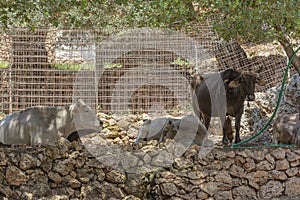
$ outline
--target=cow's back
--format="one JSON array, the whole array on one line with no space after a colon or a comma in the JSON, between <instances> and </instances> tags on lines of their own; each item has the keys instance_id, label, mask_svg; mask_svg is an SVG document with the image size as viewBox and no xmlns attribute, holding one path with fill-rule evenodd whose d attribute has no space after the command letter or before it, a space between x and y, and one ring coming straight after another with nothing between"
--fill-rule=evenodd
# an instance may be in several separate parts
<instances>
[{"instance_id":1,"label":"cow's back","mask_svg":"<svg viewBox=\"0 0 300 200\"><path fill-rule=\"evenodd\" d=\"M55 141L59 139L58 130L57 125L58 127L58 113L62 110L55 107L33 107L22 111L15 112L9 115L1 122L0 127L0 139L2 143L7 144L24 144L31 145L36 144L47 143Z\"/></svg>"}]
</instances>

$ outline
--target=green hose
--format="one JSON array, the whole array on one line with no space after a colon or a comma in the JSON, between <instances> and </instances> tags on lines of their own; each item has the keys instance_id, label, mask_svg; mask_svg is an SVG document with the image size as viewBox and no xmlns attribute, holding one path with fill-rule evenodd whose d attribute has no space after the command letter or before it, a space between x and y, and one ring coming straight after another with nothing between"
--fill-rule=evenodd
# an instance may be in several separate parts
<instances>
[{"instance_id":1,"label":"green hose","mask_svg":"<svg viewBox=\"0 0 300 200\"><path fill-rule=\"evenodd\" d=\"M280 104L284 89L289 70L291 66L292 61L300 49L300 46L293 54L289 60L288 64L286 68L281 88L277 102L276 107L273 114L265 126L256 134L245 140L238 143L232 145L232 148L241 148L239 146L248 142L252 140L263 133L267 128L273 120L276 114ZM296 145L280 144L271 144L267 145L263 145L266 146L294 146ZM247 147L242 147L245 148L257 148L262 146L249 146Z\"/></svg>"}]
</instances>

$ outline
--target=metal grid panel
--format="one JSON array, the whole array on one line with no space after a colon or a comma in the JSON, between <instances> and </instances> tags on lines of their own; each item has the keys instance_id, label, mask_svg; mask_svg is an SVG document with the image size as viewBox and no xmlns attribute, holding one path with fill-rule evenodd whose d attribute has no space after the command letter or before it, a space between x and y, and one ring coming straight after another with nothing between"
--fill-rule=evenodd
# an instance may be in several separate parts
<instances>
[{"instance_id":1,"label":"metal grid panel","mask_svg":"<svg viewBox=\"0 0 300 200\"><path fill-rule=\"evenodd\" d=\"M274 56L249 58L241 47L235 42L227 43L219 39L208 24L202 24L197 32L185 34L168 30L143 28L124 31L109 37L98 32L89 30L45 29L37 29L33 31L22 29L14 29L7 33L1 33L1 41L6 44L1 46L1 59L10 61L10 67L6 69L0 69L0 111L6 113L36 105L69 105L75 98L82 98L95 108L101 108L102 111L116 113L143 112L158 113L168 111L180 111L187 112L191 111L191 98L189 82L190 76L190 68L197 69L200 74L205 72L218 71L231 67L241 70L254 70L262 67L261 76L266 80L267 84L264 88L259 88L260 92L281 82L287 61L286 57L278 55Z\"/></svg>"}]
</instances>

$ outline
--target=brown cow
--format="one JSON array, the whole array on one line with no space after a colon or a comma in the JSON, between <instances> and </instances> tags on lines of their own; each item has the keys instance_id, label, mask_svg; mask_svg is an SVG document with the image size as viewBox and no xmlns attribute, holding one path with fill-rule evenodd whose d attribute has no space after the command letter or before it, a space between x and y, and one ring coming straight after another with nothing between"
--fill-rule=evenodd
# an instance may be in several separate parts
<instances>
[{"instance_id":1,"label":"brown cow","mask_svg":"<svg viewBox=\"0 0 300 200\"><path fill-rule=\"evenodd\" d=\"M195 98L193 98L193 105L195 114L199 117L202 117L205 123L206 128L208 129L210 123L211 117L220 117L221 121L223 124L223 144L228 144L228 138L226 132L227 127L227 123L225 123L225 119L226 115L231 115L229 116L235 117L235 128L236 132L235 143L240 142L240 133L239 135L241 118L244 110L244 101L254 101L255 99L254 90L255 92L255 83L259 83L257 84L262 85L265 83L262 81L257 79L257 75L253 73L249 72L239 72L233 69L228 69L220 73L210 74L202 77L200 81L195 79L191 83L192 90L195 92Z\"/></svg>"}]
</instances>

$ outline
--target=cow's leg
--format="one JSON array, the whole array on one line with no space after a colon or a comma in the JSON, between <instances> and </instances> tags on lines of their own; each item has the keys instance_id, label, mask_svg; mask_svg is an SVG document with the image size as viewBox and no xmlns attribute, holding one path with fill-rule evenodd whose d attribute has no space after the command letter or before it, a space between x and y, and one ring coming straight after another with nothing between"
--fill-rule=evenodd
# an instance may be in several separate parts
<instances>
[{"instance_id":1,"label":"cow's leg","mask_svg":"<svg viewBox=\"0 0 300 200\"><path fill-rule=\"evenodd\" d=\"M211 118L210 116L203 114L204 122L204 124L207 130L208 130L210 124Z\"/></svg>"},{"instance_id":2,"label":"cow's leg","mask_svg":"<svg viewBox=\"0 0 300 200\"><path fill-rule=\"evenodd\" d=\"M227 129L228 123L227 125L226 116L225 119L223 122L223 130L222 128L223 132L223 137L222 141L223 145L228 145L229 143L227 135Z\"/></svg>"},{"instance_id":3,"label":"cow's leg","mask_svg":"<svg viewBox=\"0 0 300 200\"><path fill-rule=\"evenodd\" d=\"M240 129L240 126L242 114L243 112L235 116L235 128L236 130L235 143L239 143L241 141L240 136L240 131L239 133Z\"/></svg>"}]
</instances>

